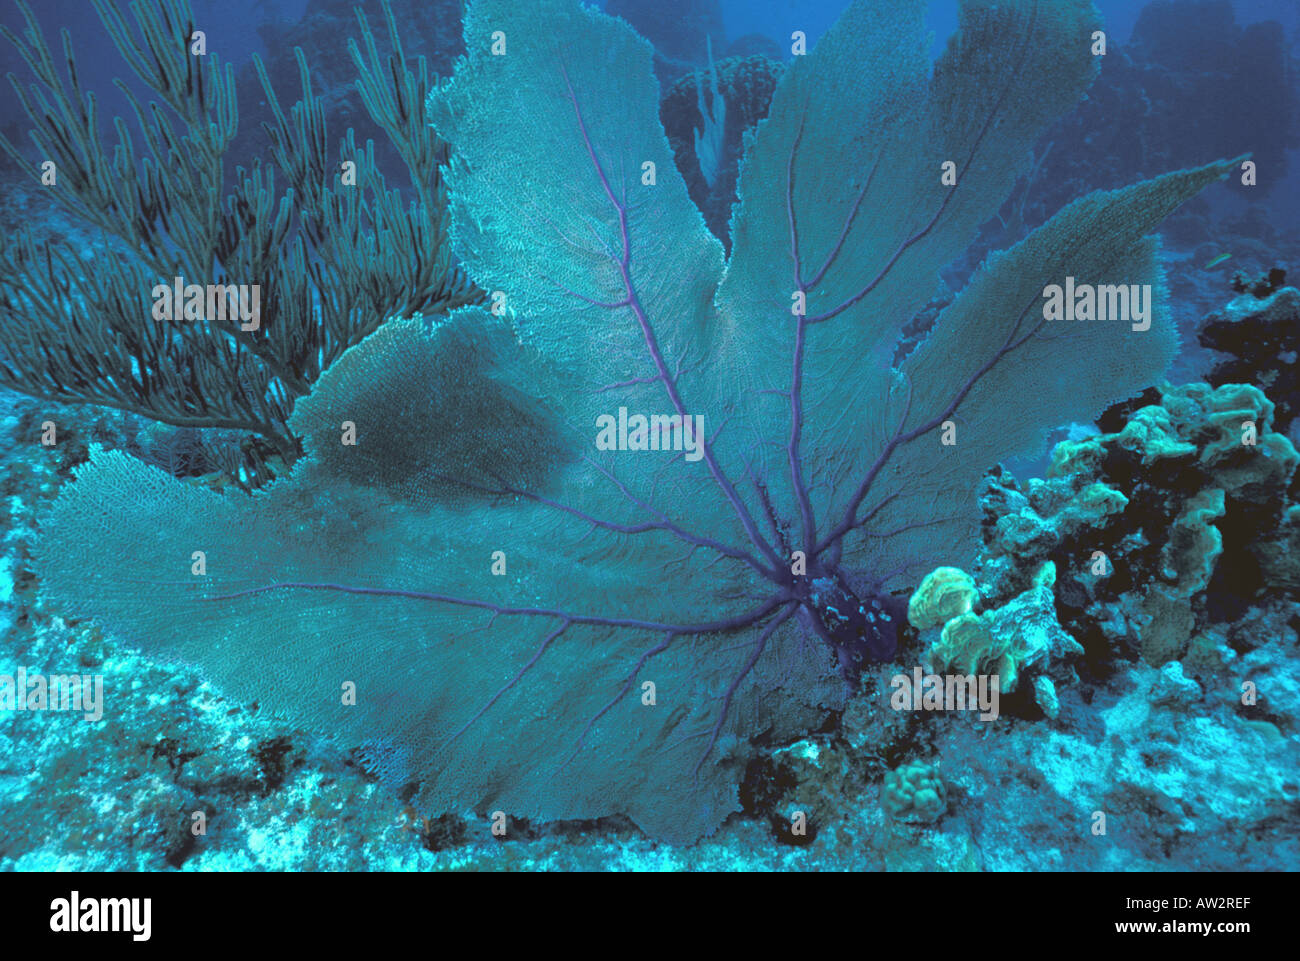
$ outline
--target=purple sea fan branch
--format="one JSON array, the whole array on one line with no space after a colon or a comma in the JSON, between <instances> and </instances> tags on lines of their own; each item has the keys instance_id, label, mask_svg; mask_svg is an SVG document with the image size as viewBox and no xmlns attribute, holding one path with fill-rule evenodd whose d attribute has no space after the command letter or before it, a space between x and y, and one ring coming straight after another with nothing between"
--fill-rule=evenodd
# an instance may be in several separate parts
<instances>
[{"instance_id":1,"label":"purple sea fan branch","mask_svg":"<svg viewBox=\"0 0 1300 961\"><path fill-rule=\"evenodd\" d=\"M788 598L779 598L770 602L767 608L750 614L691 624L677 624L626 618L613 618L596 615L584 615L558 609L534 607L514 607L476 599L436 593L397 589L356 586L324 582L279 582L208 597L208 601L228 601L280 590L303 590L328 591L365 596L402 598L434 602L486 611L496 616L515 616L553 618L567 623L679 634L706 634L724 632L748 626L761 616L764 610L769 610Z\"/></svg>"},{"instance_id":2,"label":"purple sea fan branch","mask_svg":"<svg viewBox=\"0 0 1300 961\"><path fill-rule=\"evenodd\" d=\"M658 521L629 524L613 522L553 499L506 483L497 478L503 486L493 489L451 477L439 476L445 482L486 494L518 497L573 516L594 527L616 533L634 534L658 531L669 533L694 548L707 547L722 557L742 561L764 576L768 576L768 570L751 554L712 538L692 533L646 502L636 497L613 475L606 471L605 475L636 506L657 517Z\"/></svg>"},{"instance_id":3,"label":"purple sea fan branch","mask_svg":"<svg viewBox=\"0 0 1300 961\"><path fill-rule=\"evenodd\" d=\"M843 517L817 546L818 553L840 540L850 530L862 523L856 519L857 512L876 478L898 448L935 429L951 416L983 377L1010 354L1025 344L1042 326L1042 322L1022 338L1016 337L1025 316L1034 305L1034 300L1018 314L1016 321L1002 346L980 367L968 379L940 411L924 423L908 431L895 434L882 450L851 497Z\"/></svg>"},{"instance_id":4,"label":"purple sea fan branch","mask_svg":"<svg viewBox=\"0 0 1300 961\"><path fill-rule=\"evenodd\" d=\"M802 308L797 312L792 364L791 385L789 393L790 409L790 425L787 449L787 460L801 520L804 554L812 554L816 540L816 522L811 500L807 487L800 452L804 415L802 403L804 360L807 333L806 310ZM804 297L807 293L802 280L802 266L799 253L798 234L794 197L795 162L799 145L803 135L803 117L791 147L787 165L786 206L795 289Z\"/></svg>"},{"instance_id":5,"label":"purple sea fan branch","mask_svg":"<svg viewBox=\"0 0 1300 961\"><path fill-rule=\"evenodd\" d=\"M884 280L908 250L928 236L938 224L965 181L965 175L974 161L985 138L1002 112L1007 96L1020 82L1019 76L1031 46L1030 41L1037 16L1035 7L1015 63L1010 71L998 97L991 107L958 172L955 185L946 191L935 213L927 223L901 243L887 262L873 278L855 294L833 308L809 319L809 324L820 324L832 319L863 300ZM857 210L856 202L849 214L839 239L828 256L826 264L816 277L815 282L820 281L842 248Z\"/></svg>"},{"instance_id":6,"label":"purple sea fan branch","mask_svg":"<svg viewBox=\"0 0 1300 961\"><path fill-rule=\"evenodd\" d=\"M560 68L585 149L595 169L604 193L617 212L622 249L619 267L628 302L638 323L648 352L676 413L683 418L688 416L687 408L679 392L676 381L669 371L653 327L638 296L631 276L632 248L627 205L615 195L602 164L597 155L585 122L580 104L566 68L561 62ZM782 565L772 548L762 536L751 513L718 463L710 442L706 440L702 442L703 457L714 480L731 506L754 547L776 568Z\"/></svg>"},{"instance_id":7,"label":"purple sea fan branch","mask_svg":"<svg viewBox=\"0 0 1300 961\"><path fill-rule=\"evenodd\" d=\"M729 713L732 701L740 685L754 668L763 654L767 644L774 632L800 609L798 603L789 603L778 617L764 628L752 645L750 654L740 669L731 680L722 697L723 704L717 713L717 719L710 733L707 745L693 768L693 775L698 777L699 769L707 759L717 741Z\"/></svg>"}]
</instances>

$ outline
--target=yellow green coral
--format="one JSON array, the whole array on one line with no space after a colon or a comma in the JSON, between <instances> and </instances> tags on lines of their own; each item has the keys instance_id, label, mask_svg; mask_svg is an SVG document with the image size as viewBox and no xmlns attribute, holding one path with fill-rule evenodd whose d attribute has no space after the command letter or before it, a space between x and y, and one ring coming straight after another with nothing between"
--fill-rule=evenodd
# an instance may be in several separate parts
<instances>
[{"instance_id":1,"label":"yellow green coral","mask_svg":"<svg viewBox=\"0 0 1300 961\"><path fill-rule=\"evenodd\" d=\"M951 619L972 611L980 600L973 578L963 570L953 567L940 567L928 574L911 597L908 607L908 620L918 631L942 625Z\"/></svg>"},{"instance_id":2,"label":"yellow green coral","mask_svg":"<svg viewBox=\"0 0 1300 961\"><path fill-rule=\"evenodd\" d=\"M1255 385L1225 384L1215 389L1201 382L1162 389L1161 403L1135 410L1119 433L1060 443L1053 450L1049 477L1097 474L1111 444L1135 453L1146 467L1159 460L1197 456L1201 466L1232 496L1252 498L1285 486L1300 463L1300 455L1285 435L1271 431L1275 406Z\"/></svg>"},{"instance_id":3,"label":"yellow green coral","mask_svg":"<svg viewBox=\"0 0 1300 961\"><path fill-rule=\"evenodd\" d=\"M1122 512L1129 502L1128 498L1119 490L1099 481L1089 484L1080 491L1065 509L1066 512L1075 512L1083 517L1100 518Z\"/></svg>"},{"instance_id":4,"label":"yellow green coral","mask_svg":"<svg viewBox=\"0 0 1300 961\"><path fill-rule=\"evenodd\" d=\"M883 805L886 812L895 819L912 822L929 823L938 820L944 813L947 805L946 788L940 776L938 761L930 762L914 758L885 775L882 794Z\"/></svg>"},{"instance_id":5,"label":"yellow green coral","mask_svg":"<svg viewBox=\"0 0 1300 961\"><path fill-rule=\"evenodd\" d=\"M930 669L936 673L983 674L998 675L1001 692L1014 691L1025 666L1040 664L1044 666L1062 653L1083 654L1083 648L1061 628L1056 616L1052 587L1055 581L1055 565L1047 561L1033 577L1033 587L997 608L979 614L959 605L942 609L936 601L936 585L969 585L969 592L974 593L974 581L955 568L940 568L924 579L909 603L909 618L930 627L935 626L934 615L941 609L953 610L928 651ZM918 610L918 617L911 618L914 604ZM953 589L960 598L970 595Z\"/></svg>"},{"instance_id":6,"label":"yellow green coral","mask_svg":"<svg viewBox=\"0 0 1300 961\"><path fill-rule=\"evenodd\" d=\"M1047 478L1062 478L1081 473L1090 475L1098 472L1107 455L1106 449L1099 438L1094 436L1079 440L1066 440L1055 445L1051 452L1051 461L1047 473Z\"/></svg>"},{"instance_id":7,"label":"yellow green coral","mask_svg":"<svg viewBox=\"0 0 1300 961\"><path fill-rule=\"evenodd\" d=\"M1001 661L1004 652L1003 647L992 635L986 620L980 616L972 613L965 613L951 619L943 627L939 638L930 648L930 665L938 673L952 671L963 674L986 673L1002 673L997 670L980 670Z\"/></svg>"}]
</instances>

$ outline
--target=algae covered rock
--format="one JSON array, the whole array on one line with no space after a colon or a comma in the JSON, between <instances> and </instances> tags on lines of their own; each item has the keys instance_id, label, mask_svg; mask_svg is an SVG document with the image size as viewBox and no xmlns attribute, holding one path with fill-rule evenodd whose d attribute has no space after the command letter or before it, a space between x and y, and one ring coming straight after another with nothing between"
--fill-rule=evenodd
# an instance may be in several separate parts
<instances>
[{"instance_id":1,"label":"algae covered rock","mask_svg":"<svg viewBox=\"0 0 1300 961\"><path fill-rule=\"evenodd\" d=\"M1190 704L1200 699L1202 695L1201 687L1195 680L1186 676L1180 661L1170 661L1161 668L1160 673L1151 690L1151 703L1177 706Z\"/></svg>"},{"instance_id":2,"label":"algae covered rock","mask_svg":"<svg viewBox=\"0 0 1300 961\"><path fill-rule=\"evenodd\" d=\"M1273 537L1253 545L1251 549L1271 585L1293 592L1300 592L1300 505L1290 505L1284 512Z\"/></svg>"},{"instance_id":3,"label":"algae covered rock","mask_svg":"<svg viewBox=\"0 0 1300 961\"><path fill-rule=\"evenodd\" d=\"M1173 582L1180 593L1187 595L1203 590L1208 585L1223 547L1223 537L1214 523L1225 514L1224 490L1218 488L1209 488L1189 498L1184 511L1174 523L1163 553L1164 564L1161 573L1164 578Z\"/></svg>"}]
</instances>

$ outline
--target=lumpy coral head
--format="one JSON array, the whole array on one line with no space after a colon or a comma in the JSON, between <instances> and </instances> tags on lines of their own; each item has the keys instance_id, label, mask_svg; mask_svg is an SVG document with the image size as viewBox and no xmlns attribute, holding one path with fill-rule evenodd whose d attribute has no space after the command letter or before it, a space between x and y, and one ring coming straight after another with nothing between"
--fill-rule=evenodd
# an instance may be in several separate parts
<instances>
[{"instance_id":1,"label":"lumpy coral head","mask_svg":"<svg viewBox=\"0 0 1300 961\"><path fill-rule=\"evenodd\" d=\"M624 814L657 838L691 842L734 812L750 740L790 740L824 722L874 653L888 653L901 611L889 596L940 564L961 565L972 552L979 475L1000 456L1037 444L1050 426L1088 416L1160 375L1177 342L1160 296L1149 329L1099 321L1049 325L1041 311L1043 288L1064 281L1160 285L1151 232L1174 206L1231 169L1216 163L1077 200L1011 251L991 257L916 349L894 365L899 332L936 289L938 274L1003 202L1045 124L1074 104L1096 69L1088 47L1095 15L1089 2L964 2L959 33L931 72L922 3L855 3L812 52L787 70L743 160L729 262L690 202L659 123L651 48L622 22L567 0L478 0L465 18L467 56L427 103L431 124L454 147L448 175L456 252L494 309L468 308L433 322L392 320L334 364L293 414L310 456L291 477L249 498L197 490L119 453L98 453L58 498L39 549L39 573L51 598L159 657L197 662L222 688L362 747L369 765L429 813L470 810L549 820Z\"/></svg>"}]
</instances>

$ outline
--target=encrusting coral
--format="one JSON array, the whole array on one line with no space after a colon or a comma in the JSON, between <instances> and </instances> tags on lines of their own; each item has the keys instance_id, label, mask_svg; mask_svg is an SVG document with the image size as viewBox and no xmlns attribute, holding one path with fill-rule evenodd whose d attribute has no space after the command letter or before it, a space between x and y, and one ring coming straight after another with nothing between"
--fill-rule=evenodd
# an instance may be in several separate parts
<instances>
[{"instance_id":1,"label":"encrusting coral","mask_svg":"<svg viewBox=\"0 0 1300 961\"><path fill-rule=\"evenodd\" d=\"M1030 480L1027 491L1005 472L991 478L985 497L985 553L976 575L993 596L1007 596L1022 588L1043 562L1053 562L1061 572L1055 594L1067 630L1097 649L1140 655L1156 667L1181 657L1196 636L1214 624L1229 621L1276 590L1294 592L1298 583L1293 551L1297 513L1292 487L1300 456L1287 438L1272 429L1273 404L1256 386L1190 384L1151 392L1159 402L1119 410L1102 418L1115 424L1112 432L1056 445L1046 480Z\"/></svg>"},{"instance_id":2,"label":"encrusting coral","mask_svg":"<svg viewBox=\"0 0 1300 961\"><path fill-rule=\"evenodd\" d=\"M957 568L941 567L927 575L910 598L908 606L908 621L919 630L943 625L953 618L969 613L979 604L980 598L973 579L965 572Z\"/></svg>"}]
</instances>

